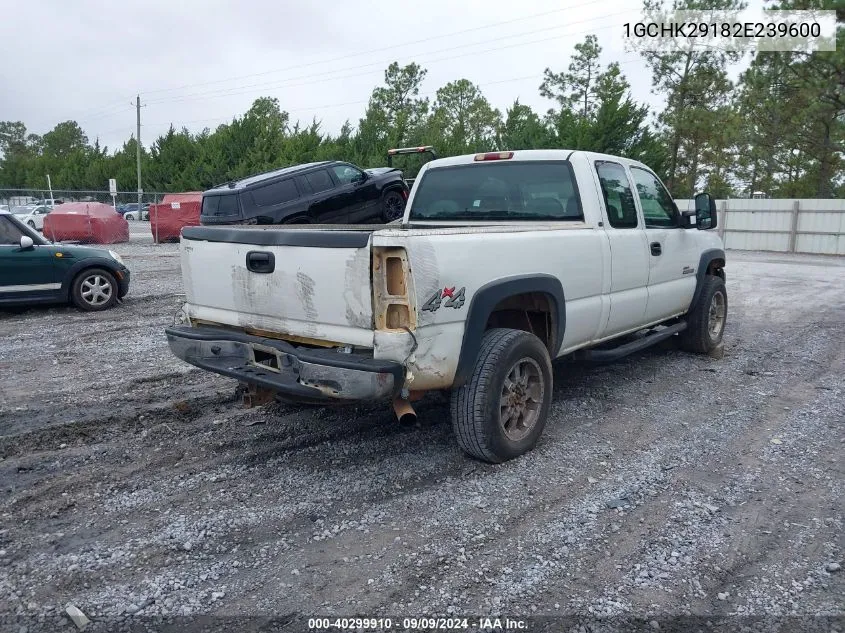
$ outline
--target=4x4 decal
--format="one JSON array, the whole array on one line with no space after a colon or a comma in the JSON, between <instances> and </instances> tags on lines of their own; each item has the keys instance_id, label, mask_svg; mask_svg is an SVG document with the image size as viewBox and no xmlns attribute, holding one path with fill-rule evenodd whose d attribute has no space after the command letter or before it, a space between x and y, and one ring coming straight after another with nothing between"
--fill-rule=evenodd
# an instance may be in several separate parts
<instances>
[{"instance_id":1,"label":"4x4 decal","mask_svg":"<svg viewBox=\"0 0 845 633\"><path fill-rule=\"evenodd\" d=\"M422 307L422 311L428 311L435 312L442 306L448 308L458 309L464 306L465 300L465 287L456 290L456 287L445 287L444 289L435 291ZM443 299L448 299L443 303Z\"/></svg>"}]
</instances>

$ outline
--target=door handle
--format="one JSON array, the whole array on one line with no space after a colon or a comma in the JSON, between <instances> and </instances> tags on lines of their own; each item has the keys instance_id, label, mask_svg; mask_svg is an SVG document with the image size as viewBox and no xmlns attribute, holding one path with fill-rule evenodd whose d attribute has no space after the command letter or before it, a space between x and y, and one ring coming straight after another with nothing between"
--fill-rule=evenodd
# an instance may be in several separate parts
<instances>
[{"instance_id":1,"label":"door handle","mask_svg":"<svg viewBox=\"0 0 845 633\"><path fill-rule=\"evenodd\" d=\"M658 256L662 254L662 246L660 242L652 242L650 245L651 254L654 256Z\"/></svg>"},{"instance_id":2,"label":"door handle","mask_svg":"<svg viewBox=\"0 0 845 633\"><path fill-rule=\"evenodd\" d=\"M257 273L273 273L275 266L275 257L273 253L261 251L249 251L246 256L246 266L249 271Z\"/></svg>"}]
</instances>

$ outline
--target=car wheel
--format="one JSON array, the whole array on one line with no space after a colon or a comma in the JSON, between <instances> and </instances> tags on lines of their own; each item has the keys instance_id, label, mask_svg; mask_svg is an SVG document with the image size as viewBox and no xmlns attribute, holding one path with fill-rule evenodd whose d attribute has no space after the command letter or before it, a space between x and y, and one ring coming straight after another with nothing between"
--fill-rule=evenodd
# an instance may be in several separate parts
<instances>
[{"instance_id":1,"label":"car wheel","mask_svg":"<svg viewBox=\"0 0 845 633\"><path fill-rule=\"evenodd\" d=\"M405 198L397 191L391 190L384 193L382 200L382 220L386 223L394 221L403 217L405 205Z\"/></svg>"},{"instance_id":2,"label":"car wheel","mask_svg":"<svg viewBox=\"0 0 845 633\"><path fill-rule=\"evenodd\" d=\"M709 353L721 344L723 338L726 322L728 302L724 280L714 275L706 275L703 280L700 294L695 304L687 315L687 329L680 333L680 340L683 348L692 352L704 354Z\"/></svg>"},{"instance_id":3,"label":"car wheel","mask_svg":"<svg viewBox=\"0 0 845 633\"><path fill-rule=\"evenodd\" d=\"M118 300L119 287L115 278L109 271L103 269L96 268L84 270L74 280L71 291L71 297L75 305L80 309L86 311L101 311L111 308Z\"/></svg>"},{"instance_id":4,"label":"car wheel","mask_svg":"<svg viewBox=\"0 0 845 633\"><path fill-rule=\"evenodd\" d=\"M27 223L27 224L30 228L34 229L36 228L36 224L31 220L30 219Z\"/></svg>"},{"instance_id":5,"label":"car wheel","mask_svg":"<svg viewBox=\"0 0 845 633\"><path fill-rule=\"evenodd\" d=\"M124 216L127 221L132 221L135 219L134 215L130 213L126 213Z\"/></svg>"},{"instance_id":6,"label":"car wheel","mask_svg":"<svg viewBox=\"0 0 845 633\"><path fill-rule=\"evenodd\" d=\"M551 402L553 383L551 361L547 347L535 336L525 331L497 328L485 333L472 374L465 384L452 392L451 403L451 415L455 436L460 447L468 454L478 459L494 463L500 463L523 454L534 448L544 428Z\"/></svg>"}]
</instances>

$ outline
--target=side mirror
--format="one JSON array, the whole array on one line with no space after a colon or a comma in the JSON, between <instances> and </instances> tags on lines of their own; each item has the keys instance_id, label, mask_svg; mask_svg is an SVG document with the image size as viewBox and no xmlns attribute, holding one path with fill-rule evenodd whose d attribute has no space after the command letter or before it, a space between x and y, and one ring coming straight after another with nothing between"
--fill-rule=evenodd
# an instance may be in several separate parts
<instances>
[{"instance_id":1,"label":"side mirror","mask_svg":"<svg viewBox=\"0 0 845 633\"><path fill-rule=\"evenodd\" d=\"M700 193L695 196L695 209L696 225L699 230L706 230L716 228L717 224L717 213L715 201L708 193Z\"/></svg>"},{"instance_id":2,"label":"side mirror","mask_svg":"<svg viewBox=\"0 0 845 633\"><path fill-rule=\"evenodd\" d=\"M365 182L368 178L368 176L365 172L361 172L360 174L355 176L352 181L353 183L358 184Z\"/></svg>"},{"instance_id":3,"label":"side mirror","mask_svg":"<svg viewBox=\"0 0 845 633\"><path fill-rule=\"evenodd\" d=\"M20 247L23 249L28 249L34 246L34 242L31 237L26 235L22 235L20 239Z\"/></svg>"}]
</instances>

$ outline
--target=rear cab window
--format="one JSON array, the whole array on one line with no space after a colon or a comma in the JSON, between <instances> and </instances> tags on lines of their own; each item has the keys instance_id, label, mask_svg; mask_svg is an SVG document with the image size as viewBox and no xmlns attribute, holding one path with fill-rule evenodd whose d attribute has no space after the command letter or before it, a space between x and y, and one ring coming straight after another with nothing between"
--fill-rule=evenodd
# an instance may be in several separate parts
<instances>
[{"instance_id":1,"label":"rear cab window","mask_svg":"<svg viewBox=\"0 0 845 633\"><path fill-rule=\"evenodd\" d=\"M571 165L568 161L503 161L439 167L427 170L418 184L409 215L409 220L472 221L580 221L584 219L579 193Z\"/></svg>"}]
</instances>

